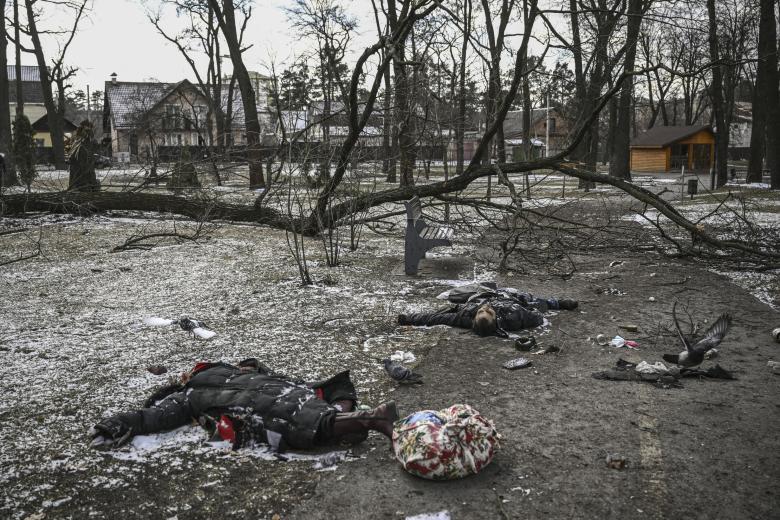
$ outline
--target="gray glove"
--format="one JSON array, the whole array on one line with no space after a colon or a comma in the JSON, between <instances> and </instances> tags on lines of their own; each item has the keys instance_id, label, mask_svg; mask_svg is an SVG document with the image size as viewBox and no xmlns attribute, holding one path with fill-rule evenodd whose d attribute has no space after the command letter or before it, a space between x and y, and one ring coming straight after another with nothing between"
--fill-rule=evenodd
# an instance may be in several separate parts
<instances>
[{"instance_id":1,"label":"gray glove","mask_svg":"<svg viewBox=\"0 0 780 520\"><path fill-rule=\"evenodd\" d=\"M105 419L97 424L88 431L91 438L90 448L100 451L106 451L120 447L128 443L132 435L132 429L120 422L112 419Z\"/></svg>"}]
</instances>

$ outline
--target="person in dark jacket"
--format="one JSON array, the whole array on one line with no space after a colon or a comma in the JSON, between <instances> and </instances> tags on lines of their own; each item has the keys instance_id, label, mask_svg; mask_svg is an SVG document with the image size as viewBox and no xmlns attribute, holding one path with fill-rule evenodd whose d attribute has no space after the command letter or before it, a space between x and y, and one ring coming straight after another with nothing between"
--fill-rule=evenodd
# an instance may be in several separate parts
<instances>
[{"instance_id":1,"label":"person in dark jacket","mask_svg":"<svg viewBox=\"0 0 780 520\"><path fill-rule=\"evenodd\" d=\"M508 337L508 332L537 327L544 323L542 312L561 309L572 310L577 308L578 304L575 300L538 298L511 288L498 288L493 282L459 287L448 292L447 297L449 301L455 304L437 311L428 313L400 314L397 321L401 325L430 326L440 324L470 329L481 336L495 335L501 337Z\"/></svg>"},{"instance_id":2,"label":"person in dark jacket","mask_svg":"<svg viewBox=\"0 0 780 520\"><path fill-rule=\"evenodd\" d=\"M175 385L155 394L142 409L116 414L97 423L91 430L93 448L104 450L123 446L134 436L166 431L197 421L213 435L213 439L229 441L235 450L255 443L266 443L278 452L287 448L306 449L342 442L358 443L364 441L370 429L391 437L393 423L399 418L394 402L385 403L373 410L353 412L357 400L356 391L346 370L325 381L314 383L298 381L274 372L255 359L248 359L235 366L225 363L200 363L190 372L182 375L182 385Z\"/></svg>"}]
</instances>

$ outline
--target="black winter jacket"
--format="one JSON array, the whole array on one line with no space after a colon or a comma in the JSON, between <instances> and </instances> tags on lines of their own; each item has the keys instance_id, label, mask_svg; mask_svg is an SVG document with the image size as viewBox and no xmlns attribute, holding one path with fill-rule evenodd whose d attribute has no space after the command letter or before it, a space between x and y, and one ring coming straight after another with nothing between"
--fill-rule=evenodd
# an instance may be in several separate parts
<instances>
[{"instance_id":1,"label":"black winter jacket","mask_svg":"<svg viewBox=\"0 0 780 520\"><path fill-rule=\"evenodd\" d=\"M466 303L455 305L430 313L417 313L399 316L399 324L404 325L429 326L440 324L469 329L473 327L473 321L478 309L485 303L489 303L496 313L497 323L496 335L502 337L508 337L507 331L514 331L536 327L543 324L544 318L540 312L525 307L519 300L498 295L494 293L490 293L482 297L475 298Z\"/></svg>"},{"instance_id":2,"label":"black winter jacket","mask_svg":"<svg viewBox=\"0 0 780 520\"><path fill-rule=\"evenodd\" d=\"M207 428L213 429L222 416L228 416L234 424L240 425L241 443L251 440L267 443L278 450L287 447L306 449L313 447L320 427L324 422L331 421L337 411L329 403L339 400L358 400L347 370L323 382L309 384L274 373L257 362L252 369L242 368L223 363L200 366L182 390L169 395L151 407L115 415L98 423L95 428L118 439L130 431L132 436L170 430L188 424L194 419Z\"/></svg>"}]
</instances>

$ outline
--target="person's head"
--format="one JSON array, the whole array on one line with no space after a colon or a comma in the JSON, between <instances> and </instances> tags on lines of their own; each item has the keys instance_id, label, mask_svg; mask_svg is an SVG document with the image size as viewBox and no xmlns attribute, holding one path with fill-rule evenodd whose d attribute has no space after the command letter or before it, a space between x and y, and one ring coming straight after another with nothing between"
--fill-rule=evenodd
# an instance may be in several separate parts
<instances>
[{"instance_id":1,"label":"person's head","mask_svg":"<svg viewBox=\"0 0 780 520\"><path fill-rule=\"evenodd\" d=\"M472 329L480 336L485 336L494 335L497 329L496 314L494 309L488 304L484 304L478 309L473 321Z\"/></svg>"}]
</instances>

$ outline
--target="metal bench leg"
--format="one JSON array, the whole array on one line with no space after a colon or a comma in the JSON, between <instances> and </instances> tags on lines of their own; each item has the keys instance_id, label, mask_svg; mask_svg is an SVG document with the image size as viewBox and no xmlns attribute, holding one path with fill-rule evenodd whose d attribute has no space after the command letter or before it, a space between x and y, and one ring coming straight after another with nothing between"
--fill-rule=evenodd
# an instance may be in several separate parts
<instances>
[{"instance_id":1,"label":"metal bench leg","mask_svg":"<svg viewBox=\"0 0 780 520\"><path fill-rule=\"evenodd\" d=\"M405 273L408 275L416 275L418 272L418 264L421 259L425 258L426 250L421 248L415 248L407 248L405 254Z\"/></svg>"}]
</instances>

